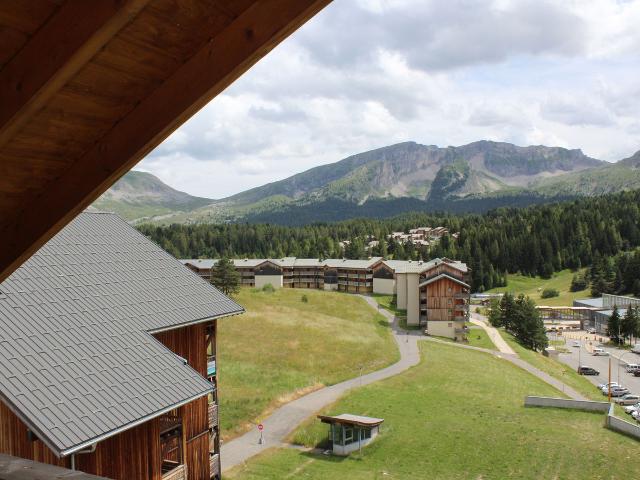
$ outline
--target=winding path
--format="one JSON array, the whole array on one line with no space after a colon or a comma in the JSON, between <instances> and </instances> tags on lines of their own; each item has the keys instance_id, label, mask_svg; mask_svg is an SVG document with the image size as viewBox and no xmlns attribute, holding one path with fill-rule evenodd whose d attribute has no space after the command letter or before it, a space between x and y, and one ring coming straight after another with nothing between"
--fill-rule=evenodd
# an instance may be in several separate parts
<instances>
[{"instance_id":1,"label":"winding path","mask_svg":"<svg viewBox=\"0 0 640 480\"><path fill-rule=\"evenodd\" d=\"M485 330L491 340L501 353L517 356L516 352L511 348L500 334L496 328L492 326L487 322L485 317L475 313L471 313L470 322L481 327Z\"/></svg>"},{"instance_id":2,"label":"winding path","mask_svg":"<svg viewBox=\"0 0 640 480\"><path fill-rule=\"evenodd\" d=\"M344 393L353 388L372 383L398 374L419 363L420 358L417 341L420 336L419 332L409 333L402 331L394 320L393 315L386 310L380 308L379 313L385 316L392 326L392 333L400 351L400 360L389 367L315 391L286 404L277 409L267 418L262 423L264 427L263 433L264 443L259 445L260 433L254 430L223 444L221 448L221 459L223 471L243 463L250 458L268 448L281 445L289 434L303 421L326 406L338 400ZM372 307L378 310L378 306L373 298L362 296Z\"/></svg>"},{"instance_id":3,"label":"winding path","mask_svg":"<svg viewBox=\"0 0 640 480\"><path fill-rule=\"evenodd\" d=\"M387 318L392 328L392 334L400 351L400 360L389 367L327 387L317 390L280 407L262 422L264 443L259 443L260 435L258 431L254 430L223 444L221 448L222 472L241 464L270 447L282 445L288 435L305 420L326 406L338 400L344 393L353 388L369 384L398 374L419 363L420 359L418 340L426 340L456 347L481 351L506 360L525 370L574 399L585 400L587 399L567 385L519 358L494 327L490 326L477 315L470 321L485 329L493 342L500 351L496 351L422 336L421 331L406 331L401 329L391 313L384 309L379 309L377 303L373 298L360 295L366 302Z\"/></svg>"}]
</instances>

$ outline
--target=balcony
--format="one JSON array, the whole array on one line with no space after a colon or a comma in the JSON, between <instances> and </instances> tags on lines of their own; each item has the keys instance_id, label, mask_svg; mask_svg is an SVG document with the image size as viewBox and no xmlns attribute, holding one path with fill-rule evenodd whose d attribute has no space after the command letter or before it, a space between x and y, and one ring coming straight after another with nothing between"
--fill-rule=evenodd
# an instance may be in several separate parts
<instances>
[{"instance_id":1,"label":"balcony","mask_svg":"<svg viewBox=\"0 0 640 480\"><path fill-rule=\"evenodd\" d=\"M209 427L212 428L218 425L218 405L213 403L212 403L208 405L208 419Z\"/></svg>"},{"instance_id":2,"label":"balcony","mask_svg":"<svg viewBox=\"0 0 640 480\"><path fill-rule=\"evenodd\" d=\"M470 297L470 293L455 293L454 296L455 299L461 299L468 300Z\"/></svg>"},{"instance_id":3,"label":"balcony","mask_svg":"<svg viewBox=\"0 0 640 480\"><path fill-rule=\"evenodd\" d=\"M209 462L210 468L210 475L212 478L216 476L220 476L220 467L219 454L210 454Z\"/></svg>"},{"instance_id":4,"label":"balcony","mask_svg":"<svg viewBox=\"0 0 640 480\"><path fill-rule=\"evenodd\" d=\"M216 375L216 362L215 358L210 358L207 363L207 377L211 377Z\"/></svg>"},{"instance_id":5,"label":"balcony","mask_svg":"<svg viewBox=\"0 0 640 480\"><path fill-rule=\"evenodd\" d=\"M162 480L187 480L187 469L185 465L181 465L176 462L165 460L162 465Z\"/></svg>"}]
</instances>

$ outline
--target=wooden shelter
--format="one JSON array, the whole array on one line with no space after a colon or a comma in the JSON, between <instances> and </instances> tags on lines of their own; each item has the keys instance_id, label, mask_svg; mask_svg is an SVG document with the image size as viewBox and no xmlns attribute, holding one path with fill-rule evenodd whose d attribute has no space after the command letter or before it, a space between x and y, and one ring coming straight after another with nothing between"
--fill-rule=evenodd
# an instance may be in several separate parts
<instances>
[{"instance_id":1,"label":"wooden shelter","mask_svg":"<svg viewBox=\"0 0 640 480\"><path fill-rule=\"evenodd\" d=\"M8 0L0 3L0 234L4 241L0 254L0 282L49 239L178 127L255 63L327 4L329 0Z\"/></svg>"}]
</instances>

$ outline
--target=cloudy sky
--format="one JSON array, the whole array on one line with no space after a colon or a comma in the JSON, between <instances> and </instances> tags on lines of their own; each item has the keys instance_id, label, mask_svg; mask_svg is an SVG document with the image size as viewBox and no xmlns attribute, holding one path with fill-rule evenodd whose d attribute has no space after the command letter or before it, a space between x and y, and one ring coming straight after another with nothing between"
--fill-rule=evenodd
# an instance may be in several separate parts
<instances>
[{"instance_id":1,"label":"cloudy sky","mask_svg":"<svg viewBox=\"0 0 640 480\"><path fill-rule=\"evenodd\" d=\"M640 149L640 0L445 0L336 0L294 34L172 135L137 167L155 174L171 186L195 195L220 198L367 150L407 140L442 146L459 145L482 139L511 142L520 145L540 144L582 149L588 156L616 162Z\"/></svg>"}]
</instances>

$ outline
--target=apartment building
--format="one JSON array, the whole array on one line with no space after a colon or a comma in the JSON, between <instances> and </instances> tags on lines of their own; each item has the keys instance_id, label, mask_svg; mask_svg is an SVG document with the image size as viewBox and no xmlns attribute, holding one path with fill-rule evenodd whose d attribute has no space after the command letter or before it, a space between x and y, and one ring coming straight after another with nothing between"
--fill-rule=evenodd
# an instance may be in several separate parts
<instances>
[{"instance_id":1,"label":"apartment building","mask_svg":"<svg viewBox=\"0 0 640 480\"><path fill-rule=\"evenodd\" d=\"M242 308L185 267L114 214L84 212L75 218L0 285L0 453L110 478L128 480L197 480L220 477L216 348L217 319L244 312Z\"/></svg>"},{"instance_id":2,"label":"apartment building","mask_svg":"<svg viewBox=\"0 0 640 480\"><path fill-rule=\"evenodd\" d=\"M417 261L383 260L380 256L362 260L334 259L300 259L288 257L282 259L256 259L234 260L234 265L241 274L243 286L254 286L260 288L268 283L275 287L324 289L352 293L396 295L398 308L407 310L407 325L424 327L434 335L461 338L465 336L464 324L468 316L470 299L467 264L448 259L435 259L427 262ZM188 267L208 280L214 260L180 260Z\"/></svg>"}]
</instances>

